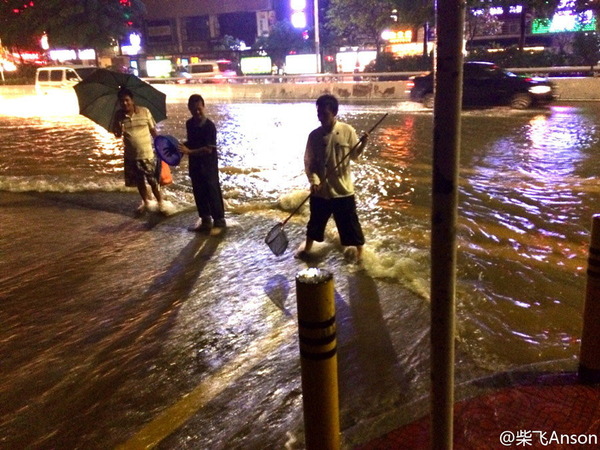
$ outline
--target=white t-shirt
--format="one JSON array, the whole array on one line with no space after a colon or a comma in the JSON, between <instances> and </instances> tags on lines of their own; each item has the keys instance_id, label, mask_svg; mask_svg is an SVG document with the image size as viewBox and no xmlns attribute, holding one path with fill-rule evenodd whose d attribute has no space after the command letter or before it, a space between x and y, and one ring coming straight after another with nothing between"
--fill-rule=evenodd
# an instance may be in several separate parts
<instances>
[{"instance_id":1,"label":"white t-shirt","mask_svg":"<svg viewBox=\"0 0 600 450\"><path fill-rule=\"evenodd\" d=\"M322 126L314 130L309 135L304 158L306 174L311 185L319 185L320 187L314 195L325 198L347 197L354 194L354 186L350 169L350 160L356 160L364 149L364 145L357 145L358 139L355 129L346 123L336 121L330 134ZM340 162L352 150L350 155Z\"/></svg>"}]
</instances>

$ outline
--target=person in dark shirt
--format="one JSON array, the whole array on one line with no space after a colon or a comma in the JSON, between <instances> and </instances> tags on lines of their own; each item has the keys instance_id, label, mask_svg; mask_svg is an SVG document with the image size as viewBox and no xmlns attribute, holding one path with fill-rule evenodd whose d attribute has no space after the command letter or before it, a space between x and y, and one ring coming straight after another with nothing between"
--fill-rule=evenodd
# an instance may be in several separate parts
<instances>
[{"instance_id":1,"label":"person in dark shirt","mask_svg":"<svg viewBox=\"0 0 600 450\"><path fill-rule=\"evenodd\" d=\"M189 175L191 179L194 197L199 216L199 220L194 226L190 227L190 231L203 231L208 232L212 235L218 235L224 231L226 224L224 213L224 205L219 178L217 146L217 133L215 125L205 114L205 102L201 95L193 94L188 101L188 108L192 117L186 121L187 141L179 146L180 152L189 156Z\"/></svg>"}]
</instances>

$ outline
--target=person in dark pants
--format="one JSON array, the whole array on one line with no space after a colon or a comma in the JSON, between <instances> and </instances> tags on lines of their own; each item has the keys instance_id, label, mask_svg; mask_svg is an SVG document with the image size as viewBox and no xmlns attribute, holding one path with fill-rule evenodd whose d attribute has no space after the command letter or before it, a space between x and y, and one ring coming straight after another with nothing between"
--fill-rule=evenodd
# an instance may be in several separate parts
<instances>
[{"instance_id":1,"label":"person in dark pants","mask_svg":"<svg viewBox=\"0 0 600 450\"><path fill-rule=\"evenodd\" d=\"M189 156L189 174L192 184L194 197L200 219L194 226L190 227L190 231L201 231L208 232L212 235L217 235L223 232L226 226L224 214L224 205L219 178L217 146L217 132L214 123L206 117L204 99L199 94L192 94L188 101L188 108L192 117L186 121L187 141L179 146L180 152Z\"/></svg>"},{"instance_id":2,"label":"person in dark pants","mask_svg":"<svg viewBox=\"0 0 600 450\"><path fill-rule=\"evenodd\" d=\"M310 205L310 218L308 223L305 244L295 256L302 258L309 256L314 241L320 242L324 241L324 232L329 218L333 215L342 245L356 247L356 262L361 264L363 248L365 241L361 226L357 215L353 181L351 171L351 160L356 160L364 150L367 140L367 134L359 140L353 127L337 120L338 102L337 97L327 94L319 97L316 102L318 118L322 126L311 132L308 138L304 159L306 173L311 188Z\"/></svg>"}]
</instances>

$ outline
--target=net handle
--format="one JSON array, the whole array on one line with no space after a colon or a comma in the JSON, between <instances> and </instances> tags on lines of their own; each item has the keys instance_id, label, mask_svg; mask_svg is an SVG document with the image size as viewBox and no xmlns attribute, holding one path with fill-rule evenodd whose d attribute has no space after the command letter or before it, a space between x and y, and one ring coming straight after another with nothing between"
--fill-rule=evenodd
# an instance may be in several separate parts
<instances>
[{"instance_id":1,"label":"net handle","mask_svg":"<svg viewBox=\"0 0 600 450\"><path fill-rule=\"evenodd\" d=\"M385 113L370 129L370 130L362 135L357 142L352 148L336 165L333 170L334 171L338 169L342 162L346 160L354 151L364 140L367 136L375 130L388 115L388 113ZM308 194L304 199L292 212L284 221L280 224L282 228L300 209L306 202L310 198L311 194ZM329 174L329 173L324 174L326 180Z\"/></svg>"}]
</instances>

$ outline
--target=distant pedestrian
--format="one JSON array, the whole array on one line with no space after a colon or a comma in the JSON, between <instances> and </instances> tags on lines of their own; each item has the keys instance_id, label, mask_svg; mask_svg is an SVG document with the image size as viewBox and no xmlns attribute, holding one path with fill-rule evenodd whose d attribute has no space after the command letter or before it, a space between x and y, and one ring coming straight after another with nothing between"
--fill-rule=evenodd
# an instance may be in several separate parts
<instances>
[{"instance_id":1,"label":"distant pedestrian","mask_svg":"<svg viewBox=\"0 0 600 450\"><path fill-rule=\"evenodd\" d=\"M189 97L188 108L192 117L186 121L187 141L179 146L181 153L189 155L189 174L192 183L193 193L199 216L199 220L194 226L190 227L190 231L210 232L211 235L217 235L223 232L226 226L224 214L224 205L219 178L217 143L217 131L214 123L206 116L204 100L201 95L194 94Z\"/></svg>"},{"instance_id":2,"label":"distant pedestrian","mask_svg":"<svg viewBox=\"0 0 600 450\"><path fill-rule=\"evenodd\" d=\"M155 121L149 109L135 104L134 95L129 89L123 88L117 94L121 108L116 112L113 131L116 137L123 137L124 147L124 173L126 186L137 188L142 200L136 212L153 211L159 210L164 213L169 213L173 207L171 203L163 199L158 178L157 159L152 146L153 138L157 135Z\"/></svg>"},{"instance_id":3,"label":"distant pedestrian","mask_svg":"<svg viewBox=\"0 0 600 450\"><path fill-rule=\"evenodd\" d=\"M296 254L301 258L309 255L314 241L323 242L324 232L329 218L333 215L342 246L356 246L356 261L361 264L363 247L365 240L357 213L351 169L351 161L358 158L366 146L366 135L359 141L355 129L351 126L336 119L339 104L336 97L326 94L316 100L317 115L322 125L309 134L304 157L305 169L310 185L310 214L304 247Z\"/></svg>"}]
</instances>

